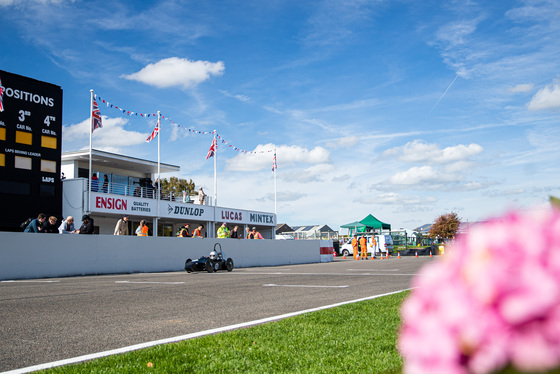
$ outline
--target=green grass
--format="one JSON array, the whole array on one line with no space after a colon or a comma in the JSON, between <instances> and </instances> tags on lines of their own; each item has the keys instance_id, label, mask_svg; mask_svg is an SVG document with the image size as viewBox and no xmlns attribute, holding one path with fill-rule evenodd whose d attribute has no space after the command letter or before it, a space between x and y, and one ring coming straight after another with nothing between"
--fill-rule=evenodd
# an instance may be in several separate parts
<instances>
[{"instance_id":1,"label":"green grass","mask_svg":"<svg viewBox=\"0 0 560 374\"><path fill-rule=\"evenodd\" d=\"M48 373L233 373L394 373L400 371L402 360L396 348L397 335L400 319L398 310L408 291L371 300L306 314L271 323L194 339L172 344L166 344L124 354L106 357L83 363L54 368L41 372Z\"/></svg>"}]
</instances>

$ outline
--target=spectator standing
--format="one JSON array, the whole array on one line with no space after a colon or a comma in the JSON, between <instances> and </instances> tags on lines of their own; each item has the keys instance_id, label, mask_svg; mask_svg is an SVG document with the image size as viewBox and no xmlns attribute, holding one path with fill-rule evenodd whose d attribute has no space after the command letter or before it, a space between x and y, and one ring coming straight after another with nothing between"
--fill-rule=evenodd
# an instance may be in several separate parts
<instances>
[{"instance_id":1,"label":"spectator standing","mask_svg":"<svg viewBox=\"0 0 560 374\"><path fill-rule=\"evenodd\" d=\"M91 179L91 191L93 192L97 192L98 190L98 178L96 173L93 173Z\"/></svg>"},{"instance_id":2,"label":"spectator standing","mask_svg":"<svg viewBox=\"0 0 560 374\"><path fill-rule=\"evenodd\" d=\"M234 226L234 227L230 234L230 238L240 239L243 237L239 236L238 227L239 226Z\"/></svg>"},{"instance_id":3,"label":"spectator standing","mask_svg":"<svg viewBox=\"0 0 560 374\"><path fill-rule=\"evenodd\" d=\"M141 220L139 225L135 232L137 236L146 237L148 236L148 227L145 220Z\"/></svg>"},{"instance_id":4,"label":"spectator standing","mask_svg":"<svg viewBox=\"0 0 560 374\"><path fill-rule=\"evenodd\" d=\"M245 235L245 239L249 239L250 237L250 231L249 227L246 227L245 232L246 230Z\"/></svg>"},{"instance_id":5,"label":"spectator standing","mask_svg":"<svg viewBox=\"0 0 560 374\"><path fill-rule=\"evenodd\" d=\"M109 182L108 175L106 174L104 174L104 179L102 187L102 191L103 193L107 193L108 192L108 188Z\"/></svg>"},{"instance_id":6,"label":"spectator standing","mask_svg":"<svg viewBox=\"0 0 560 374\"><path fill-rule=\"evenodd\" d=\"M192 238L193 237L203 238L202 234L202 230L204 227L204 225L200 224L193 232Z\"/></svg>"},{"instance_id":7,"label":"spectator standing","mask_svg":"<svg viewBox=\"0 0 560 374\"><path fill-rule=\"evenodd\" d=\"M76 232L74 224L74 220L72 216L68 216L65 221L64 219L58 229L59 233L62 234L75 234Z\"/></svg>"},{"instance_id":8,"label":"spectator standing","mask_svg":"<svg viewBox=\"0 0 560 374\"><path fill-rule=\"evenodd\" d=\"M48 233L58 233L57 218L54 216L50 216L43 224L43 232Z\"/></svg>"},{"instance_id":9,"label":"spectator standing","mask_svg":"<svg viewBox=\"0 0 560 374\"><path fill-rule=\"evenodd\" d=\"M94 221L88 214L82 216L82 224L80 228L77 231L78 234L85 234L92 235L94 232Z\"/></svg>"},{"instance_id":10,"label":"spectator standing","mask_svg":"<svg viewBox=\"0 0 560 374\"><path fill-rule=\"evenodd\" d=\"M199 198L199 203L200 205L204 205L206 195L203 190L202 186L200 187L199 188L198 196Z\"/></svg>"},{"instance_id":11,"label":"spectator standing","mask_svg":"<svg viewBox=\"0 0 560 374\"><path fill-rule=\"evenodd\" d=\"M177 237L190 237L189 228L189 223L185 223L185 225L179 229L177 233Z\"/></svg>"},{"instance_id":12,"label":"spectator standing","mask_svg":"<svg viewBox=\"0 0 560 374\"><path fill-rule=\"evenodd\" d=\"M40 213L37 218L31 221L25 229L24 232L33 233L42 233L43 231L43 224L45 221L47 217L44 213Z\"/></svg>"},{"instance_id":13,"label":"spectator standing","mask_svg":"<svg viewBox=\"0 0 560 374\"><path fill-rule=\"evenodd\" d=\"M115 235L129 235L128 224L128 220L129 216L128 215L124 215L121 219L119 219L115 227L114 234Z\"/></svg>"},{"instance_id":14,"label":"spectator standing","mask_svg":"<svg viewBox=\"0 0 560 374\"><path fill-rule=\"evenodd\" d=\"M256 227L253 227L251 233L249 235L249 239L264 239L261 234L257 231Z\"/></svg>"},{"instance_id":15,"label":"spectator standing","mask_svg":"<svg viewBox=\"0 0 560 374\"><path fill-rule=\"evenodd\" d=\"M229 236L229 230L227 227L226 223L224 222L217 232L217 237L220 238L228 238Z\"/></svg>"}]
</instances>

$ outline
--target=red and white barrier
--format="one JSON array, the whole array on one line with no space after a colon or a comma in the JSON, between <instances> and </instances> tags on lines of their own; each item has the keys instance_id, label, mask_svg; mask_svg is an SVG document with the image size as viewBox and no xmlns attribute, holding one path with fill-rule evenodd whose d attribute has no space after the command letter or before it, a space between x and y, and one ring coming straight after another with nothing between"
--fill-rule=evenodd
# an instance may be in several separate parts
<instances>
[{"instance_id":1,"label":"red and white barrier","mask_svg":"<svg viewBox=\"0 0 560 374\"><path fill-rule=\"evenodd\" d=\"M334 249L332 240L320 240L320 250L321 262L330 262L334 261Z\"/></svg>"}]
</instances>

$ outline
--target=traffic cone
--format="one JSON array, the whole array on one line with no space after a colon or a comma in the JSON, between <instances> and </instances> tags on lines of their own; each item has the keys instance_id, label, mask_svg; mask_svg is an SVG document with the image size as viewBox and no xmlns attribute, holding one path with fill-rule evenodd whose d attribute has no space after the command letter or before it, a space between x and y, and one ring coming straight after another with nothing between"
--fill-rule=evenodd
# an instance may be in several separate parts
<instances>
[{"instance_id":1,"label":"traffic cone","mask_svg":"<svg viewBox=\"0 0 560 374\"><path fill-rule=\"evenodd\" d=\"M346 257L347 256L343 255L343 259L346 259Z\"/></svg>"},{"instance_id":2,"label":"traffic cone","mask_svg":"<svg viewBox=\"0 0 560 374\"><path fill-rule=\"evenodd\" d=\"M373 254L372 253L371 260L375 260L375 258Z\"/></svg>"},{"instance_id":3,"label":"traffic cone","mask_svg":"<svg viewBox=\"0 0 560 374\"><path fill-rule=\"evenodd\" d=\"M386 255L386 259L389 259L389 252L387 251Z\"/></svg>"},{"instance_id":4,"label":"traffic cone","mask_svg":"<svg viewBox=\"0 0 560 374\"><path fill-rule=\"evenodd\" d=\"M398 257L396 258L400 259L401 258L400 255L400 250L398 253Z\"/></svg>"},{"instance_id":5,"label":"traffic cone","mask_svg":"<svg viewBox=\"0 0 560 374\"><path fill-rule=\"evenodd\" d=\"M429 256L430 257L434 257L432 256L432 252L430 249Z\"/></svg>"},{"instance_id":6,"label":"traffic cone","mask_svg":"<svg viewBox=\"0 0 560 374\"><path fill-rule=\"evenodd\" d=\"M416 250L415 255L415 257L418 258L418 255Z\"/></svg>"}]
</instances>

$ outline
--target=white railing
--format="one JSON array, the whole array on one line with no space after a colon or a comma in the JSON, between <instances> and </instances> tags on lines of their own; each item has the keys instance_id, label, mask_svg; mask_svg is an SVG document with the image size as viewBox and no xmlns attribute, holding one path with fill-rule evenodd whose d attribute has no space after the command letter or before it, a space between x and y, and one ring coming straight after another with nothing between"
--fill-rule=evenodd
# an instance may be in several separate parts
<instances>
[{"instance_id":1,"label":"white railing","mask_svg":"<svg viewBox=\"0 0 560 374\"><path fill-rule=\"evenodd\" d=\"M143 187L137 184L132 185L117 183L108 183L108 185L104 186L102 181L93 181L91 188L91 192L107 193L119 195L132 196L142 198L153 199L157 199L157 188L149 186L147 187ZM183 193L178 195L164 191L160 191L160 200L188 203L194 203L198 204L198 195L194 196L190 196ZM211 198L207 195L204 200L204 205L211 205Z\"/></svg>"},{"instance_id":2,"label":"white railing","mask_svg":"<svg viewBox=\"0 0 560 374\"><path fill-rule=\"evenodd\" d=\"M287 235L291 236L295 239L302 240L310 240L314 239L327 240L338 239L339 235L338 232L326 232L316 231L312 232L306 231L299 232L282 232L281 235Z\"/></svg>"}]
</instances>

